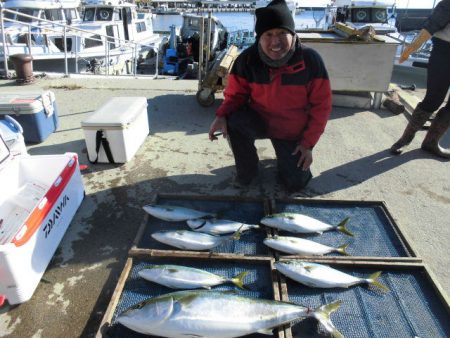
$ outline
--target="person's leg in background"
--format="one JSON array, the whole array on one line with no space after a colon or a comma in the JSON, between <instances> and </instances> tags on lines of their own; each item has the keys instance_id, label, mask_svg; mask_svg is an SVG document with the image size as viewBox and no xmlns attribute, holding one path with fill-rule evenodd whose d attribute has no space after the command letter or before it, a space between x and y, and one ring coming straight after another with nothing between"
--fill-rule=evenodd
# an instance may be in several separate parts
<instances>
[{"instance_id":1,"label":"person's leg in background","mask_svg":"<svg viewBox=\"0 0 450 338\"><path fill-rule=\"evenodd\" d=\"M430 117L434 111L438 109L444 100L448 91L450 78L448 75L450 71L450 62L448 62L450 55L450 43L437 39L433 39L433 48L429 60L427 72L427 91L424 99L416 108L412 114L411 118L402 136L390 149L393 154L399 154L403 151L405 146L409 145L413 139L417 131L419 131ZM434 124L439 123L440 119Z\"/></svg>"}]
</instances>

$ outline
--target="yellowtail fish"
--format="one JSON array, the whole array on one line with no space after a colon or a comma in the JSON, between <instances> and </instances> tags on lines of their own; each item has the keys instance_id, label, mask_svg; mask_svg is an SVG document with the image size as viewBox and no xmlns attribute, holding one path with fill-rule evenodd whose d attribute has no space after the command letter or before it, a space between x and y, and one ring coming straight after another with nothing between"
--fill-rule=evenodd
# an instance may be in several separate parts
<instances>
[{"instance_id":1,"label":"yellowtail fish","mask_svg":"<svg viewBox=\"0 0 450 338\"><path fill-rule=\"evenodd\" d=\"M263 243L273 249L284 252L289 254L300 255L322 255L333 252L337 252L343 255L349 255L346 251L348 244L343 245L337 248L330 247L313 241L295 237L283 236L276 236L264 239Z\"/></svg>"},{"instance_id":2,"label":"yellowtail fish","mask_svg":"<svg viewBox=\"0 0 450 338\"><path fill-rule=\"evenodd\" d=\"M315 318L322 324L326 331L336 338L344 338L333 324L329 315L340 307L340 301L324 305L314 310L297 304L277 301L253 298L232 293L202 290L190 291L178 291L149 299L128 309L118 316L117 322L132 330L143 334L177 338L196 337L230 338L244 336L255 332L273 335L272 329L285 324L309 317Z\"/></svg>"},{"instance_id":3,"label":"yellowtail fish","mask_svg":"<svg viewBox=\"0 0 450 338\"><path fill-rule=\"evenodd\" d=\"M297 213L275 213L267 216L261 219L261 223L267 226L294 233L317 233L321 234L325 231L336 230L350 236L354 236L346 227L347 222L350 221L348 217L344 219L337 225L331 225L308 216Z\"/></svg>"},{"instance_id":4,"label":"yellowtail fish","mask_svg":"<svg viewBox=\"0 0 450 338\"><path fill-rule=\"evenodd\" d=\"M290 261L275 262L274 265L277 270L284 275L298 282L310 287L323 288L347 288L354 285L363 284L373 285L380 288L385 291L389 289L378 281L381 271L374 273L367 278L361 278L350 275L325 265L310 262L306 262L295 260Z\"/></svg>"},{"instance_id":5,"label":"yellowtail fish","mask_svg":"<svg viewBox=\"0 0 450 338\"><path fill-rule=\"evenodd\" d=\"M248 271L242 272L236 276L231 278L226 278L204 270L185 266L175 265L156 265L138 271L139 276L147 280L175 289L191 289L204 288L209 289L214 286L230 282L243 289L244 287L243 280L248 273Z\"/></svg>"},{"instance_id":6,"label":"yellowtail fish","mask_svg":"<svg viewBox=\"0 0 450 338\"><path fill-rule=\"evenodd\" d=\"M209 250L213 248L218 246L223 243L230 240L238 240L240 237L240 230L236 231L234 234L226 236L216 236L208 234L185 230L177 230L173 231L159 231L152 234L151 236L158 241L168 245L176 247L185 250Z\"/></svg>"},{"instance_id":7,"label":"yellowtail fish","mask_svg":"<svg viewBox=\"0 0 450 338\"><path fill-rule=\"evenodd\" d=\"M185 221L191 219L195 219L207 217L212 217L215 215L209 212L205 212L188 208L176 206L162 205L149 204L144 206L143 209L149 214L159 219L171 222L181 221Z\"/></svg>"},{"instance_id":8,"label":"yellowtail fish","mask_svg":"<svg viewBox=\"0 0 450 338\"><path fill-rule=\"evenodd\" d=\"M260 226L253 224L247 224L230 220L212 218L210 219L195 219L186 221L188 225L192 230L200 232L207 233L214 235L219 235L233 233L239 229L243 232L250 229L258 229Z\"/></svg>"}]
</instances>

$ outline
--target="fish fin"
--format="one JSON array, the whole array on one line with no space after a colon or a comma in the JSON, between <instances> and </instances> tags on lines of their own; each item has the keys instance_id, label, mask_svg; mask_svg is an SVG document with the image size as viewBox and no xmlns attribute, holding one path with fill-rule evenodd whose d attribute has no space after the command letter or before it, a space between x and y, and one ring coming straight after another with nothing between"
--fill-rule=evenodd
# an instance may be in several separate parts
<instances>
[{"instance_id":1,"label":"fish fin","mask_svg":"<svg viewBox=\"0 0 450 338\"><path fill-rule=\"evenodd\" d=\"M311 265L304 265L303 268L309 272L310 272L317 268L317 266Z\"/></svg>"},{"instance_id":2,"label":"fish fin","mask_svg":"<svg viewBox=\"0 0 450 338\"><path fill-rule=\"evenodd\" d=\"M257 333L265 335L268 335L273 336L273 329L260 329L262 330L258 330Z\"/></svg>"},{"instance_id":3,"label":"fish fin","mask_svg":"<svg viewBox=\"0 0 450 338\"><path fill-rule=\"evenodd\" d=\"M354 237L354 234L350 231L349 230L346 226L350 218L351 217L347 217L341 221L336 227L336 229L342 233L352 237Z\"/></svg>"},{"instance_id":4,"label":"fish fin","mask_svg":"<svg viewBox=\"0 0 450 338\"><path fill-rule=\"evenodd\" d=\"M241 225L236 232L233 235L232 234L230 239L237 240L239 240L241 236L241 231L244 225Z\"/></svg>"},{"instance_id":5,"label":"fish fin","mask_svg":"<svg viewBox=\"0 0 450 338\"><path fill-rule=\"evenodd\" d=\"M345 338L337 329L332 322L330 317L331 313L337 310L340 306L342 302L341 301L337 301L332 303L326 304L318 308L313 311L312 316L318 320L324 327L327 332L331 333L333 337L338 338Z\"/></svg>"},{"instance_id":6,"label":"fish fin","mask_svg":"<svg viewBox=\"0 0 450 338\"><path fill-rule=\"evenodd\" d=\"M381 289L385 292L389 292L391 290L384 285L378 281L378 279L382 272L380 271L379 271L370 275L367 281L369 284L377 287Z\"/></svg>"},{"instance_id":7,"label":"fish fin","mask_svg":"<svg viewBox=\"0 0 450 338\"><path fill-rule=\"evenodd\" d=\"M192 230L196 231L200 229L205 226L207 221L206 220L205 218L200 218L196 220L201 220L203 221L199 226L194 228L195 227L191 227Z\"/></svg>"},{"instance_id":8,"label":"fish fin","mask_svg":"<svg viewBox=\"0 0 450 338\"><path fill-rule=\"evenodd\" d=\"M247 274L248 276L249 271L245 271L240 273L239 274L231 279L232 284L233 283L237 286L242 289L247 289L244 285L243 280L246 276Z\"/></svg>"},{"instance_id":9,"label":"fish fin","mask_svg":"<svg viewBox=\"0 0 450 338\"><path fill-rule=\"evenodd\" d=\"M342 245L337 248L337 252L341 253L343 255L347 256L351 256L346 250L349 245L349 243Z\"/></svg>"}]
</instances>

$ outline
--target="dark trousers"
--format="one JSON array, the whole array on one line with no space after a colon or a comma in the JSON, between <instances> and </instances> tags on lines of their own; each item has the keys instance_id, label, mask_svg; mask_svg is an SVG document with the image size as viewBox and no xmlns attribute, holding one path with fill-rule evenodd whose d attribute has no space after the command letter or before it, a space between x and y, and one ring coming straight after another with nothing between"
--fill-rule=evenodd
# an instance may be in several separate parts
<instances>
[{"instance_id":1,"label":"dark trousers","mask_svg":"<svg viewBox=\"0 0 450 338\"><path fill-rule=\"evenodd\" d=\"M432 112L438 109L445 99L450 86L450 43L437 38L433 38L433 48L429 59L427 73L427 90L424 99L420 104L420 108L428 112ZM450 109L450 98L445 106Z\"/></svg>"},{"instance_id":2,"label":"dark trousers","mask_svg":"<svg viewBox=\"0 0 450 338\"><path fill-rule=\"evenodd\" d=\"M227 125L230 144L235 159L237 178L245 181L257 176L259 159L255 145L255 140L268 138L267 129L263 121L257 112L247 107L246 107L230 115L227 120ZM277 158L277 165L279 177L288 190L298 190L306 186L309 181L312 177L311 170L304 171L297 166L300 154L292 155L299 141L271 139Z\"/></svg>"}]
</instances>

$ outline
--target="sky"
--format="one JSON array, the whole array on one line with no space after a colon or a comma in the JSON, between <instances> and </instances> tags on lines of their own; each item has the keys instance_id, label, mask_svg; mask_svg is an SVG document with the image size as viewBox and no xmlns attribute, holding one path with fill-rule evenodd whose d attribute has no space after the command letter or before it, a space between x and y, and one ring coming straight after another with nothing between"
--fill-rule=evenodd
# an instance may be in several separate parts
<instances>
[{"instance_id":1,"label":"sky","mask_svg":"<svg viewBox=\"0 0 450 338\"><path fill-rule=\"evenodd\" d=\"M398 8L432 8L435 1L433 0L395 0L396 6ZM301 7L318 6L324 6L331 1L328 0L297 0ZM440 0L436 0L436 4L441 1Z\"/></svg>"}]
</instances>

